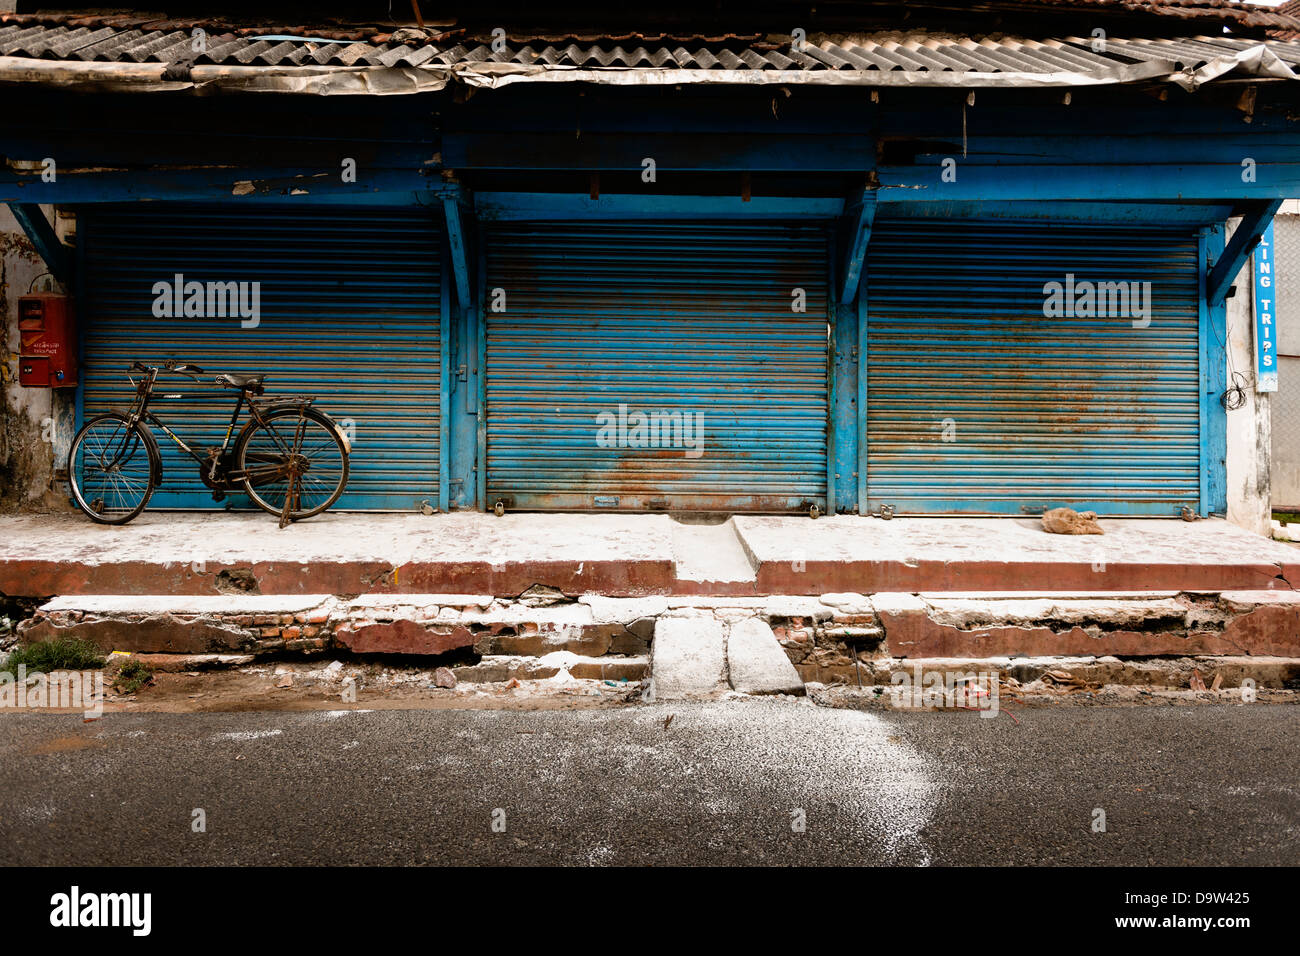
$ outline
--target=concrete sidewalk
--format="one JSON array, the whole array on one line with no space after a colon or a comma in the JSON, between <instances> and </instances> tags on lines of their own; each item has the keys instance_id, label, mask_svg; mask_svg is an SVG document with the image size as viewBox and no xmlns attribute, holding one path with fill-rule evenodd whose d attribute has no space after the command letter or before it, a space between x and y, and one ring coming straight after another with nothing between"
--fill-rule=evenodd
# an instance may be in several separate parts
<instances>
[{"instance_id":1,"label":"concrete sidewalk","mask_svg":"<svg viewBox=\"0 0 1300 956\"><path fill-rule=\"evenodd\" d=\"M502 517L476 513L442 515L328 514L282 530L263 514L202 514L151 512L124 527L97 526L78 515L0 516L0 595L35 597L77 594L279 594L464 593L514 596L539 583L571 594L598 593L612 596L820 594L835 592L986 592L1291 590L1300 579L1300 550L1250 533L1221 520L1102 519L1105 536L1063 536L1044 533L1036 519L905 518L738 516L704 535L680 532L684 526L667 515L513 514ZM710 562L695 551L723 538L745 561ZM706 571L712 562L722 566L714 581Z\"/></svg>"}]
</instances>

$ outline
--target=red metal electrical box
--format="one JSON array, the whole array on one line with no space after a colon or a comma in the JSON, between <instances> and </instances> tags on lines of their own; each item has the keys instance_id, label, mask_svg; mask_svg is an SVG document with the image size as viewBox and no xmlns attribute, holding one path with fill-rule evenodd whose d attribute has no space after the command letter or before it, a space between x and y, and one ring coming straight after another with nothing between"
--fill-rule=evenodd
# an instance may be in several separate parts
<instances>
[{"instance_id":1,"label":"red metal electrical box","mask_svg":"<svg viewBox=\"0 0 1300 956\"><path fill-rule=\"evenodd\" d=\"M19 298L19 328L20 334L19 385L47 389L77 386L77 339L71 298L64 295L49 293L37 293Z\"/></svg>"}]
</instances>

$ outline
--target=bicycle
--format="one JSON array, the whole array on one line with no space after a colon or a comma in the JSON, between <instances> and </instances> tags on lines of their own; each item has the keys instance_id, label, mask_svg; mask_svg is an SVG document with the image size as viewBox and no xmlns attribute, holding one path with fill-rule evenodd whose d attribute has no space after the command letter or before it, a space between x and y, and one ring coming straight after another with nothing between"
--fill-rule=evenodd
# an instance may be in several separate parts
<instances>
[{"instance_id":1,"label":"bicycle","mask_svg":"<svg viewBox=\"0 0 1300 956\"><path fill-rule=\"evenodd\" d=\"M140 514L163 479L162 459L157 440L147 425L156 426L198 465L200 477L218 502L231 492L243 491L258 507L280 518L279 527L319 514L338 502L349 477L350 441L331 417L313 407L314 398L303 396L265 396L265 375L218 374L212 381L218 387L238 390L235 406L222 445L197 453L149 409L159 374L177 374L198 383L205 370L191 364L169 362L162 366L148 366L137 361L128 369L127 378L137 391L130 410L100 413L86 422L73 438L68 465L72 496L79 509L97 523L123 525ZM250 416L230 444L245 404ZM144 373L138 382L130 373Z\"/></svg>"}]
</instances>

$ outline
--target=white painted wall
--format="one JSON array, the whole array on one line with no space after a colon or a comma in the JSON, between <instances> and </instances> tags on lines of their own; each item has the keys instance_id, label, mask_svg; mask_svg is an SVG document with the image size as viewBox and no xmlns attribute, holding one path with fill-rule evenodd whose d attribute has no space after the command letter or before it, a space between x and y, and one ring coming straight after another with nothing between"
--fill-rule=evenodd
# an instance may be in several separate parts
<instances>
[{"instance_id":1,"label":"white painted wall","mask_svg":"<svg viewBox=\"0 0 1300 956\"><path fill-rule=\"evenodd\" d=\"M1246 405L1227 412L1227 519L1233 523L1263 536L1269 536L1271 515L1270 494L1271 435L1270 394L1256 392L1254 386L1254 289L1252 261L1249 259L1235 280L1236 292L1227 302L1228 360L1228 383L1233 384L1232 371L1237 372L1245 387ZM1229 240L1240 220L1229 220L1227 233Z\"/></svg>"},{"instance_id":2,"label":"white painted wall","mask_svg":"<svg viewBox=\"0 0 1300 956\"><path fill-rule=\"evenodd\" d=\"M1275 221L1274 273L1276 284L1276 308L1279 386L1271 401L1272 441L1271 479L1272 507L1278 510L1300 510L1300 202L1287 201Z\"/></svg>"},{"instance_id":3,"label":"white painted wall","mask_svg":"<svg viewBox=\"0 0 1300 956\"><path fill-rule=\"evenodd\" d=\"M64 468L74 425L74 390L32 389L18 385L18 358L20 343L17 314L19 298L27 293L33 281L47 269L5 204L0 204L0 320L2 324L3 360L0 364L0 383L3 389L3 401L0 405L0 512L68 510L66 483L55 480L55 467ZM71 221L61 220L56 225L61 236L71 231ZM43 207L48 216L53 210Z\"/></svg>"}]
</instances>

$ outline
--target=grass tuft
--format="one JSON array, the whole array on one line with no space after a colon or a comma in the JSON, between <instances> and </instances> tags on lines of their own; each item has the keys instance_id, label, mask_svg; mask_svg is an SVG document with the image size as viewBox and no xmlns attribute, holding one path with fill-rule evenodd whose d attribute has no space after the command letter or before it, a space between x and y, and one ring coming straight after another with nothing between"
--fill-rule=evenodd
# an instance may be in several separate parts
<instances>
[{"instance_id":1,"label":"grass tuft","mask_svg":"<svg viewBox=\"0 0 1300 956\"><path fill-rule=\"evenodd\" d=\"M152 682L153 678L152 668L147 664L135 658L131 658L124 663L113 678L113 690L123 696L134 694L142 687Z\"/></svg>"},{"instance_id":2,"label":"grass tuft","mask_svg":"<svg viewBox=\"0 0 1300 956\"><path fill-rule=\"evenodd\" d=\"M104 664L104 658L97 646L86 640L75 638L56 638L51 640L31 643L14 648L4 665L4 669L15 674L19 665L25 665L28 674L35 672L48 673L60 670L84 670L101 668Z\"/></svg>"}]
</instances>

